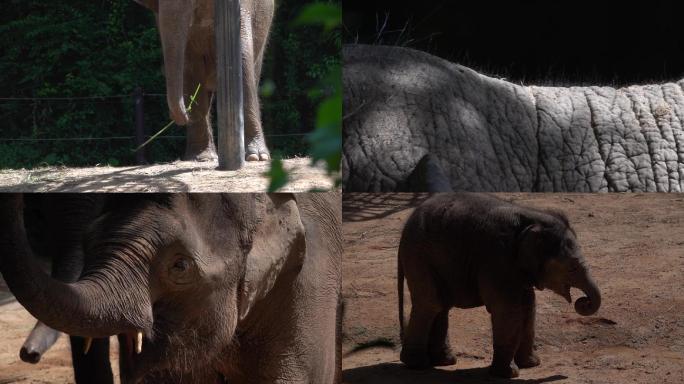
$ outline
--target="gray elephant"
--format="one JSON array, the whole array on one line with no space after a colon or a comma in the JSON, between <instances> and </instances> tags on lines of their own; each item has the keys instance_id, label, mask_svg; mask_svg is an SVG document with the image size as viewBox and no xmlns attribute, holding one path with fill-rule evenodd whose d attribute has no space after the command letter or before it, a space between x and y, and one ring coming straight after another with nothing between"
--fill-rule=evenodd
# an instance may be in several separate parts
<instances>
[{"instance_id":1,"label":"gray elephant","mask_svg":"<svg viewBox=\"0 0 684 384\"><path fill-rule=\"evenodd\" d=\"M684 191L684 90L684 81L655 85L633 86L617 89L606 87L546 87L524 86L484 76L472 70L419 51L400 47L349 45L342 50L344 58L343 187L345 191L538 191L543 192Z\"/></svg>"},{"instance_id":2,"label":"gray elephant","mask_svg":"<svg viewBox=\"0 0 684 384\"><path fill-rule=\"evenodd\" d=\"M51 278L37 264L28 245L23 218L23 199L21 195L0 196L0 271L14 296L31 314L48 326L71 335L105 338L118 334L120 347L120 375L124 383L163 382L298 383L303 382L332 383L339 372L340 359L336 335L341 273L340 194L273 195L231 194L108 195L101 213L88 227L83 235L84 269L77 282L67 283Z\"/></svg>"},{"instance_id":3,"label":"gray elephant","mask_svg":"<svg viewBox=\"0 0 684 384\"><path fill-rule=\"evenodd\" d=\"M135 1L154 11L157 19L163 50L168 106L174 122L179 125L188 125L185 160L208 161L217 159L210 118L211 104L216 88L216 54L214 24L214 0L194 0L190 1L174 0L137 0ZM246 161L268 160L270 155L264 139L258 93L263 57L274 12L274 0L242 0L241 5L241 29L245 132L245 145ZM190 97L194 92L198 84L202 85L196 100L197 104L192 108L189 116L186 107Z\"/></svg>"},{"instance_id":4,"label":"gray elephant","mask_svg":"<svg viewBox=\"0 0 684 384\"><path fill-rule=\"evenodd\" d=\"M585 316L594 314L600 308L601 296L596 283L592 278L580 250L575 233L564 214L518 206L488 195L476 194L454 194L444 193L432 197L419 206L410 216L403 229L398 252L398 280L399 312L402 340L401 360L410 368L423 369L432 366L451 365L456 363L448 341L448 313L451 307L470 308L484 305L491 316L494 354L490 369L492 375L511 378L518 376L518 369L540 365L540 361L533 348L535 331L535 289L548 288L571 302L570 287L577 287L587 295L575 301L575 312ZM410 292L412 305L408 326L404 329L403 299L404 275Z\"/></svg>"}]
</instances>

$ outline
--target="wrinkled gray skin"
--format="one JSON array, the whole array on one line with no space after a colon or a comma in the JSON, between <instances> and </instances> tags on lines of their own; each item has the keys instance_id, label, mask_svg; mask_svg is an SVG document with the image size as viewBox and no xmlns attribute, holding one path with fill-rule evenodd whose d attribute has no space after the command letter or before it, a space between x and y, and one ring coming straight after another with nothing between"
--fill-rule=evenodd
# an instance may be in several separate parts
<instances>
[{"instance_id":1,"label":"wrinkled gray skin","mask_svg":"<svg viewBox=\"0 0 684 384\"><path fill-rule=\"evenodd\" d=\"M333 382L340 368L336 335L341 273L340 205L339 194L324 194L272 195L233 194L108 195L102 212L91 224L83 235L84 269L77 282L67 283L51 278L37 264L28 245L23 218L23 199L21 195L0 195L0 271L15 297L31 314L48 326L71 335L106 338L116 334L119 339L122 383L198 382L267 383ZM135 353L136 332L143 332L141 353Z\"/></svg>"},{"instance_id":2,"label":"wrinkled gray skin","mask_svg":"<svg viewBox=\"0 0 684 384\"><path fill-rule=\"evenodd\" d=\"M401 360L410 368L416 369L455 364L456 360L448 342L448 312L452 307L471 308L484 305L491 316L494 354L490 368L491 375L510 378L518 376L518 369L540 365L540 360L534 351L535 295L534 288L540 289L548 288L571 302L570 287L576 287L586 294L575 302L576 313L586 316L594 314L601 305L600 291L592 278L579 248L575 233L564 214L556 211L540 210L518 206L485 194L455 194L443 193L428 199L413 212L404 227L398 251L398 279L399 315L402 338ZM403 301L404 275L410 291L412 307L408 325L404 331Z\"/></svg>"},{"instance_id":3,"label":"wrinkled gray skin","mask_svg":"<svg viewBox=\"0 0 684 384\"><path fill-rule=\"evenodd\" d=\"M183 160L209 161L217 158L211 126L210 115L213 96L216 90L216 54L214 24L214 0L135 0L155 12L163 50L168 105L171 116L177 125L188 125L186 151ZM274 0L242 0L241 5L241 27L245 136L245 152L247 161L269 160L270 156L264 138L262 126L258 91L264 52L274 13ZM189 114L186 107L198 84L202 85L195 104Z\"/></svg>"},{"instance_id":4,"label":"wrinkled gray skin","mask_svg":"<svg viewBox=\"0 0 684 384\"><path fill-rule=\"evenodd\" d=\"M684 91L684 82L637 86L616 89L608 87L547 87L523 86L481 75L472 70L419 51L398 47L352 45L344 47L343 187L345 191L404 191L413 190L583 192L651 191L678 192L684 190ZM412 185L416 175L435 167L416 166L427 154L429 162L440 167L447 181L434 188Z\"/></svg>"}]
</instances>

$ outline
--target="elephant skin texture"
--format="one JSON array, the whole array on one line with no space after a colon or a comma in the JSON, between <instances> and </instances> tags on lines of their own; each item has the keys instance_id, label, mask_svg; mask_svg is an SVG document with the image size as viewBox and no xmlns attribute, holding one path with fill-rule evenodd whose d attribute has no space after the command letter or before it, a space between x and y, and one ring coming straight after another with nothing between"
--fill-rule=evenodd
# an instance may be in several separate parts
<instances>
[{"instance_id":1,"label":"elephant skin texture","mask_svg":"<svg viewBox=\"0 0 684 384\"><path fill-rule=\"evenodd\" d=\"M122 383L248 383L332 383L339 379L340 367L338 313L341 277L340 193L315 194L108 194L98 214L80 234L84 264L79 278L70 284L48 276L36 262L28 241L24 219L24 195L3 195L0 199L0 272L17 300L35 317L47 326L78 338L71 348L107 358L108 345L94 342L88 347L88 337L108 341L109 336L118 335L120 349L120 375Z\"/></svg>"},{"instance_id":2,"label":"elephant skin texture","mask_svg":"<svg viewBox=\"0 0 684 384\"><path fill-rule=\"evenodd\" d=\"M660 191L679 192L684 188L684 81L654 85L638 85L615 89L610 87L556 87L524 86L485 76L470 69L413 49L384 46L349 45L344 47L343 189L348 192L379 191L441 191L445 188L431 189L430 185L417 186L410 180L420 161L427 157L440 168L449 190L483 192L491 191L586 192Z\"/></svg>"},{"instance_id":3,"label":"elephant skin texture","mask_svg":"<svg viewBox=\"0 0 684 384\"><path fill-rule=\"evenodd\" d=\"M571 302L570 287L576 287L586 294L575 302L575 309L578 314L586 316L594 314L602 304L600 292L586 265L574 232L564 214L558 211L540 210L518 206L485 194L444 194L436 195L423 203L409 216L402 233L398 253L398 282L399 314L402 343L401 360L411 369L424 369L434 366L454 365L456 361L448 340L448 313L451 308L471 308L484 305L491 316L494 354L490 369L491 375L509 378L518 376L518 369L537 366L541 361L534 351L535 325L535 289L548 288ZM404 328L403 300L404 276L410 292L412 305L408 326Z\"/></svg>"},{"instance_id":4,"label":"elephant skin texture","mask_svg":"<svg viewBox=\"0 0 684 384\"><path fill-rule=\"evenodd\" d=\"M155 12L163 50L168 105L170 113L175 123L182 126L187 125L187 140L184 160L208 161L217 159L210 118L212 101L216 90L216 55L213 0L135 0ZM241 5L241 30L244 107L245 133L245 156L248 161L269 160L270 156L263 134L258 90L264 53L274 13L274 0L242 0ZM195 104L189 112L186 108L199 83L201 85Z\"/></svg>"}]
</instances>

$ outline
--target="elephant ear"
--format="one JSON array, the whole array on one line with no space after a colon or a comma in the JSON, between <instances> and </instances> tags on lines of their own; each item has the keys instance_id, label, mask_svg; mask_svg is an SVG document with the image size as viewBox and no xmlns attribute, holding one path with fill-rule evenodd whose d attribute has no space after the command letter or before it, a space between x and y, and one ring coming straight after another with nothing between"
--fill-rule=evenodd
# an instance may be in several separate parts
<instances>
[{"instance_id":1,"label":"elephant ear","mask_svg":"<svg viewBox=\"0 0 684 384\"><path fill-rule=\"evenodd\" d=\"M542 289L541 283L539 279L544 265L547 260L557 254L561 239L556 231L552 228L546 227L539 223L534 223L530 224L526 224L518 235L516 256L519 268L532 279L535 285Z\"/></svg>"},{"instance_id":2,"label":"elephant ear","mask_svg":"<svg viewBox=\"0 0 684 384\"><path fill-rule=\"evenodd\" d=\"M139 4L140 4L149 9L155 12L158 12L159 8L159 1L157 0L134 0Z\"/></svg>"},{"instance_id":3,"label":"elephant ear","mask_svg":"<svg viewBox=\"0 0 684 384\"><path fill-rule=\"evenodd\" d=\"M242 320L250 311L256 302L264 298L271 291L279 277L287 275L293 276L300 271L303 264L306 252L305 231L294 196L287 194L276 194L265 197L260 211L262 216L261 220L253 234L252 248L247 256L244 281L239 299L239 319Z\"/></svg>"}]
</instances>

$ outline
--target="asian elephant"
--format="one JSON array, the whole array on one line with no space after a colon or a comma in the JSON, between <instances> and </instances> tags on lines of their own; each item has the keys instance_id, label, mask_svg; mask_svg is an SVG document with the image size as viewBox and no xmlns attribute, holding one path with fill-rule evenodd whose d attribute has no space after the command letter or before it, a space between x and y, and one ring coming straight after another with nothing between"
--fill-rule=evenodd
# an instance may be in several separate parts
<instances>
[{"instance_id":1,"label":"asian elephant","mask_svg":"<svg viewBox=\"0 0 684 384\"><path fill-rule=\"evenodd\" d=\"M684 191L684 81L654 85L631 86L617 89L609 87L553 87L525 86L485 76L470 69L413 49L384 46L348 45L344 49L343 189L350 192L373 191L524 191L555 192Z\"/></svg>"},{"instance_id":2,"label":"asian elephant","mask_svg":"<svg viewBox=\"0 0 684 384\"><path fill-rule=\"evenodd\" d=\"M0 271L14 296L32 315L51 328L73 335L89 338L106 338L117 334L120 346L120 376L123 383L164 382L296 383L307 382L333 383L337 378L341 357L338 352L337 318L341 277L340 195L335 193L290 195L224 194L109 194L100 213L81 235L85 264L78 281L66 283L50 277L37 264L28 245L23 216L23 195L0 195Z\"/></svg>"},{"instance_id":3,"label":"asian elephant","mask_svg":"<svg viewBox=\"0 0 684 384\"><path fill-rule=\"evenodd\" d=\"M533 349L535 333L535 289L548 288L571 302L570 287L580 288L586 295L575 302L575 312L585 316L594 314L601 306L601 295L583 257L574 231L564 213L523 207L483 194L457 194L443 193L432 197L416 208L407 221L403 230L398 251L398 280L399 314L402 343L401 360L410 368L418 369L455 364L447 336L449 310L453 307L470 308L484 305L491 316L494 354L490 369L492 375L511 378L518 376L518 369L540 365L540 361ZM412 303L408 326L404 330L403 300L404 276L409 289Z\"/></svg>"},{"instance_id":4,"label":"asian elephant","mask_svg":"<svg viewBox=\"0 0 684 384\"><path fill-rule=\"evenodd\" d=\"M216 54L214 24L214 0L135 0L155 12L163 50L168 105L171 116L177 125L188 125L186 150L183 160L209 161L217 159L210 118L211 105L216 88ZM268 160L270 155L264 139L258 93L263 57L274 13L274 0L242 0L241 5L241 29L246 161ZM199 83L201 86L195 104L188 114L186 106Z\"/></svg>"}]
</instances>

